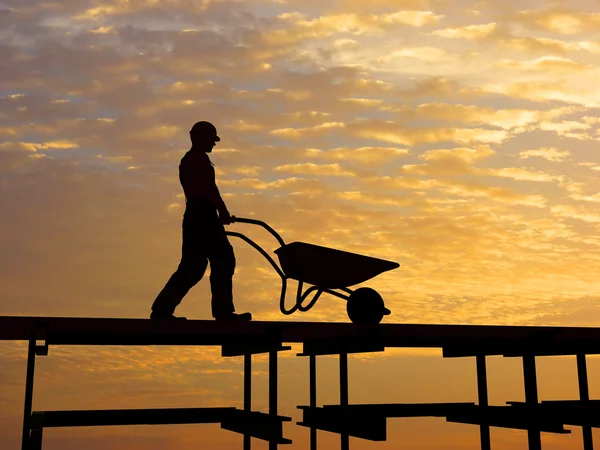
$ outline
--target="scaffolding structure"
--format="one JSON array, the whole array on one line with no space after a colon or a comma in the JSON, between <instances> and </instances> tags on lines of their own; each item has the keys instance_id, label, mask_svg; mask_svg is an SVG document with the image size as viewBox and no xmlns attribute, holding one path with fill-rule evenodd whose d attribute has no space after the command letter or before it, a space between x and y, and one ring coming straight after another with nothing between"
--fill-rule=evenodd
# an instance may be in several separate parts
<instances>
[{"instance_id":1,"label":"scaffolding structure","mask_svg":"<svg viewBox=\"0 0 600 450\"><path fill-rule=\"evenodd\" d=\"M386 419L402 417L445 417L448 422L478 425L482 450L491 450L490 427L498 427L527 430L529 450L541 450L541 433L570 433L564 426L577 426L583 429L583 450L593 450L592 429L600 427L600 400L590 400L585 355L600 353L600 328L511 326L395 324L361 325L346 323L297 322L269 322L225 323L201 320L155 322L147 319L72 318L7 316L0 318L0 340L29 341L23 419L22 450L41 450L44 428L111 425L205 423L220 423L222 428L244 436L243 450L250 450L252 437L268 441L270 450L292 442L283 436L283 424L292 418L278 415L278 353L292 348L283 344L298 343L303 345L301 356L309 358L309 404L298 406L304 418L298 425L310 428L310 449L317 450L317 430L339 433L341 450L349 450L350 437L379 441L386 440ZM33 411L35 357L48 355L49 347L57 345L192 345L221 347L223 357L244 356L244 409L230 407L67 411ZM376 352L399 348L440 348L444 357L475 357L477 380L478 402L409 404L350 404L348 388L348 355L355 353ZM579 400L538 401L536 356L574 355L577 361L579 388ZM506 405L492 406L488 404L486 356L520 357L523 362L525 402L508 401ZM316 361L318 355L339 355L340 404L317 406L317 372ZM251 361L254 354L269 354L269 413L251 410Z\"/></svg>"}]
</instances>

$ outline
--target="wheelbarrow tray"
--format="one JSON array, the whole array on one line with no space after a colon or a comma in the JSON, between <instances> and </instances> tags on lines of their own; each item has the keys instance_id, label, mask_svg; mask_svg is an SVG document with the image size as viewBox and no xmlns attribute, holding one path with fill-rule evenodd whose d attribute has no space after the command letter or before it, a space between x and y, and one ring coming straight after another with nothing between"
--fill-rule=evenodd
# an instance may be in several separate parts
<instances>
[{"instance_id":1,"label":"wheelbarrow tray","mask_svg":"<svg viewBox=\"0 0 600 450\"><path fill-rule=\"evenodd\" d=\"M275 250L284 273L287 277L324 288L333 289L338 289L361 283L382 273L399 267L398 263L312 244L300 242L293 242Z\"/></svg>"}]
</instances>

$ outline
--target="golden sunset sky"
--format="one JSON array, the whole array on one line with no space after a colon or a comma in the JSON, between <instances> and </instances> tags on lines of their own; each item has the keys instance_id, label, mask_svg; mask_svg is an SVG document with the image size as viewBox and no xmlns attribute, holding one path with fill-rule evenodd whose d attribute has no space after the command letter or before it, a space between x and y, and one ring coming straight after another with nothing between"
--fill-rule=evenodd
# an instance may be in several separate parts
<instances>
[{"instance_id":1,"label":"golden sunset sky","mask_svg":"<svg viewBox=\"0 0 600 450\"><path fill-rule=\"evenodd\" d=\"M393 0L0 0L0 315L146 318L153 300L179 263L181 223L184 200L177 176L178 161L189 148L188 131L197 120L214 122L222 139L213 150L218 185L232 215L265 220L288 242L303 241L396 261L402 266L364 284L380 291L392 313L385 323L423 323L600 326L600 156L600 15L596 0L551 1ZM219 348L177 348L57 347L38 360L34 409L70 409L223 406L241 406L241 359L221 359ZM350 402L417 402L476 401L474 360L444 360L438 350L397 351L350 357ZM240 449L242 438L212 425L47 430L44 449ZM237 311L252 311L255 320L348 321L343 301L324 294L311 312L285 317L278 311L279 278L262 256L243 242L232 239L237 260L234 290ZM477 449L478 427L445 423L443 419L389 420L387 443L352 440L352 449ZM0 343L0 441L13 448L20 446L26 352L24 343ZM308 431L293 424L301 417L295 406L308 403L308 362L289 351L280 361L281 413L295 418L285 429L294 449L307 448ZM547 358L537 364L541 399L577 398L575 358ZM524 399L520 360L491 358L489 368L491 404ZM210 319L208 274L184 300L176 313L194 319ZM319 367L319 403L337 403L337 360L325 357ZM526 432L492 429L493 449L526 449ZM574 427L571 436L542 435L545 450L581 448L581 431ZM267 410L266 358L256 365L254 409ZM227 229L243 232L272 252L278 245L263 230L236 223ZM600 362L589 358L591 398L600 396ZM320 432L321 448L336 448L340 438Z\"/></svg>"}]
</instances>

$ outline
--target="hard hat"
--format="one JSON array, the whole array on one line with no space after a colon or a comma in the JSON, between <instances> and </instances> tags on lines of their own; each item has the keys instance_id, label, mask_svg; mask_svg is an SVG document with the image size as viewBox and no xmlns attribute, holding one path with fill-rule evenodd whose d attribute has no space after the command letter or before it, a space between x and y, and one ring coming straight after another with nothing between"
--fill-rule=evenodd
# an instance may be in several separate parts
<instances>
[{"instance_id":1,"label":"hard hat","mask_svg":"<svg viewBox=\"0 0 600 450\"><path fill-rule=\"evenodd\" d=\"M190 134L207 137L213 138L216 142L220 141L220 137L217 135L217 131L215 126L209 122L205 121L202 121L195 123L190 131Z\"/></svg>"}]
</instances>

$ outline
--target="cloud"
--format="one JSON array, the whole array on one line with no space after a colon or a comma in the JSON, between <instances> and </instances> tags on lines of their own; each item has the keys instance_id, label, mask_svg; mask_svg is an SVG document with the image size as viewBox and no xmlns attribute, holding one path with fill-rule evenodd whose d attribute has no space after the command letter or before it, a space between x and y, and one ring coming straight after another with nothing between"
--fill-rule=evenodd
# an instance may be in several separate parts
<instances>
[{"instance_id":1,"label":"cloud","mask_svg":"<svg viewBox=\"0 0 600 450\"><path fill-rule=\"evenodd\" d=\"M38 142L37 143L31 142L11 142L11 141L0 143L0 151L20 151L35 152L41 150L57 150L74 149L79 148L78 144L69 140L56 140L58 141Z\"/></svg>"},{"instance_id":2,"label":"cloud","mask_svg":"<svg viewBox=\"0 0 600 450\"><path fill-rule=\"evenodd\" d=\"M419 158L426 161L426 164L412 165L403 165L400 173L415 174L433 176L446 176L452 174L465 174L473 172L473 165L477 162L489 157L495 153L489 146L482 146L474 148L457 148L428 150Z\"/></svg>"},{"instance_id":3,"label":"cloud","mask_svg":"<svg viewBox=\"0 0 600 450\"><path fill-rule=\"evenodd\" d=\"M511 167L505 167L507 168L495 169L490 169L482 171L484 173L488 175L509 178L516 180L526 181L545 182L562 181L563 177L554 175L539 171L531 171L525 168Z\"/></svg>"},{"instance_id":4,"label":"cloud","mask_svg":"<svg viewBox=\"0 0 600 450\"><path fill-rule=\"evenodd\" d=\"M270 134L289 139L298 139L309 136L314 137L314 136L327 134L331 130L337 129L345 127L345 124L341 122L327 122L313 127L297 128L287 128L272 130L271 129Z\"/></svg>"},{"instance_id":5,"label":"cloud","mask_svg":"<svg viewBox=\"0 0 600 450\"><path fill-rule=\"evenodd\" d=\"M402 158L408 154L408 150L391 147L361 147L359 148L336 148L324 150L318 149L307 149L306 152L307 157L312 158L326 160L358 162L362 164L383 164L397 158Z\"/></svg>"},{"instance_id":6,"label":"cloud","mask_svg":"<svg viewBox=\"0 0 600 450\"><path fill-rule=\"evenodd\" d=\"M478 128L425 128L419 129L411 128L407 128L402 125L389 121L384 122L380 121L361 121L348 126L350 132L359 137L397 144L410 146L425 143L447 142L445 141L456 142L461 144L480 143L500 143L509 138L509 134L505 131L501 130L493 130Z\"/></svg>"},{"instance_id":7,"label":"cloud","mask_svg":"<svg viewBox=\"0 0 600 450\"><path fill-rule=\"evenodd\" d=\"M0 144L0 151L8 152L9 151L17 151L32 152L36 152L36 146L30 143L20 142L4 142Z\"/></svg>"},{"instance_id":8,"label":"cloud","mask_svg":"<svg viewBox=\"0 0 600 450\"><path fill-rule=\"evenodd\" d=\"M499 67L518 70L521 71L540 71L556 73L578 73L594 71L595 67L591 65L579 63L568 58L557 56L544 56L530 62L515 61L505 60L494 63Z\"/></svg>"},{"instance_id":9,"label":"cloud","mask_svg":"<svg viewBox=\"0 0 600 450\"><path fill-rule=\"evenodd\" d=\"M575 219L591 223L600 223L600 214L595 212L589 211L583 207L578 207L570 205L557 205L550 208L552 213L557 215L571 219Z\"/></svg>"},{"instance_id":10,"label":"cloud","mask_svg":"<svg viewBox=\"0 0 600 450\"><path fill-rule=\"evenodd\" d=\"M592 41L566 41L562 39L532 36L518 37L507 35L507 37L501 41L501 44L509 49L535 53L553 53L556 55L564 55L570 52L579 51L583 51L595 54L600 54L600 43Z\"/></svg>"},{"instance_id":11,"label":"cloud","mask_svg":"<svg viewBox=\"0 0 600 450\"><path fill-rule=\"evenodd\" d=\"M284 178L269 182L254 178L247 178L236 180L225 180L221 181L222 185L227 187L247 189L253 189L261 191L269 190L274 191L300 192L304 191L308 192L313 191L318 191L326 189L326 185L321 182L314 180L305 178L293 177L288 178Z\"/></svg>"},{"instance_id":12,"label":"cloud","mask_svg":"<svg viewBox=\"0 0 600 450\"><path fill-rule=\"evenodd\" d=\"M512 97L520 98L538 102L558 101L570 104L581 105L592 108L598 107L600 104L596 94L586 86L569 86L567 83L558 81L544 81L536 82L519 81L513 82L499 83L482 87L485 91L499 93Z\"/></svg>"},{"instance_id":13,"label":"cloud","mask_svg":"<svg viewBox=\"0 0 600 450\"><path fill-rule=\"evenodd\" d=\"M335 197L341 200L349 201L355 204L359 204L364 203L370 205L380 205L403 206L411 206L415 204L415 200L404 196L398 196L365 194L359 191L347 191L334 194ZM373 236L383 244L389 239L389 232L375 232Z\"/></svg>"},{"instance_id":14,"label":"cloud","mask_svg":"<svg viewBox=\"0 0 600 450\"><path fill-rule=\"evenodd\" d=\"M398 26L421 27L438 23L441 17L430 11L419 11L410 10L379 14L363 14L351 13L327 14L315 17L308 17L300 12L283 13L278 16L280 28L264 31L260 35L260 40L269 46L281 46L298 45L305 41L321 39L348 33L354 36L368 35L375 33L380 33L389 28Z\"/></svg>"},{"instance_id":15,"label":"cloud","mask_svg":"<svg viewBox=\"0 0 600 450\"><path fill-rule=\"evenodd\" d=\"M515 21L533 29L555 32L564 35L571 35L583 32L595 30L600 23L600 14L596 13L588 13L560 7L553 7L545 9L518 11L514 17Z\"/></svg>"},{"instance_id":16,"label":"cloud","mask_svg":"<svg viewBox=\"0 0 600 450\"><path fill-rule=\"evenodd\" d=\"M546 121L584 110L576 107L567 107L548 109L500 109L484 107L474 105L452 104L439 102L419 104L413 111L402 113L408 117L414 117L420 119L434 119L446 122L459 122L484 124L509 130L524 127L531 128L541 121Z\"/></svg>"},{"instance_id":17,"label":"cloud","mask_svg":"<svg viewBox=\"0 0 600 450\"><path fill-rule=\"evenodd\" d=\"M497 24L492 22L487 24L470 25L454 28L447 28L433 31L431 34L444 38L451 39L463 38L470 40L478 40L486 37L494 33L497 28Z\"/></svg>"},{"instance_id":18,"label":"cloud","mask_svg":"<svg viewBox=\"0 0 600 450\"><path fill-rule=\"evenodd\" d=\"M461 55L439 48L433 47L407 47L393 51L377 59L377 62L384 65L394 64L406 60L417 60L430 63L455 62L461 58Z\"/></svg>"},{"instance_id":19,"label":"cloud","mask_svg":"<svg viewBox=\"0 0 600 450\"><path fill-rule=\"evenodd\" d=\"M345 49L354 48L358 46L359 42L353 39L347 38L339 38L341 39L336 39L333 43L334 48Z\"/></svg>"},{"instance_id":20,"label":"cloud","mask_svg":"<svg viewBox=\"0 0 600 450\"><path fill-rule=\"evenodd\" d=\"M353 172L343 169L339 164L324 164L302 163L297 164L288 164L275 167L273 171L279 172L283 172L296 174L328 176L334 176L351 177L355 175Z\"/></svg>"},{"instance_id":21,"label":"cloud","mask_svg":"<svg viewBox=\"0 0 600 450\"><path fill-rule=\"evenodd\" d=\"M583 195L575 194L575 193L570 195L571 198L578 201L600 203L600 193L595 194L591 195Z\"/></svg>"},{"instance_id":22,"label":"cloud","mask_svg":"<svg viewBox=\"0 0 600 450\"><path fill-rule=\"evenodd\" d=\"M520 159L526 159L534 157L539 157L551 161L557 162L562 161L566 158L570 156L570 152L567 150L563 150L552 147L541 147L537 149L523 150L519 153Z\"/></svg>"},{"instance_id":23,"label":"cloud","mask_svg":"<svg viewBox=\"0 0 600 450\"><path fill-rule=\"evenodd\" d=\"M585 131L591 128L591 124L574 121L562 121L560 122L546 122L540 124L540 129L547 131L554 131L558 135L582 140L595 139Z\"/></svg>"},{"instance_id":24,"label":"cloud","mask_svg":"<svg viewBox=\"0 0 600 450\"><path fill-rule=\"evenodd\" d=\"M450 194L470 198L484 197L491 200L507 204L522 205L538 208L545 208L547 205L547 199L540 195L530 195L522 194L511 189L497 186L486 185L479 182L445 182L444 190Z\"/></svg>"}]
</instances>

